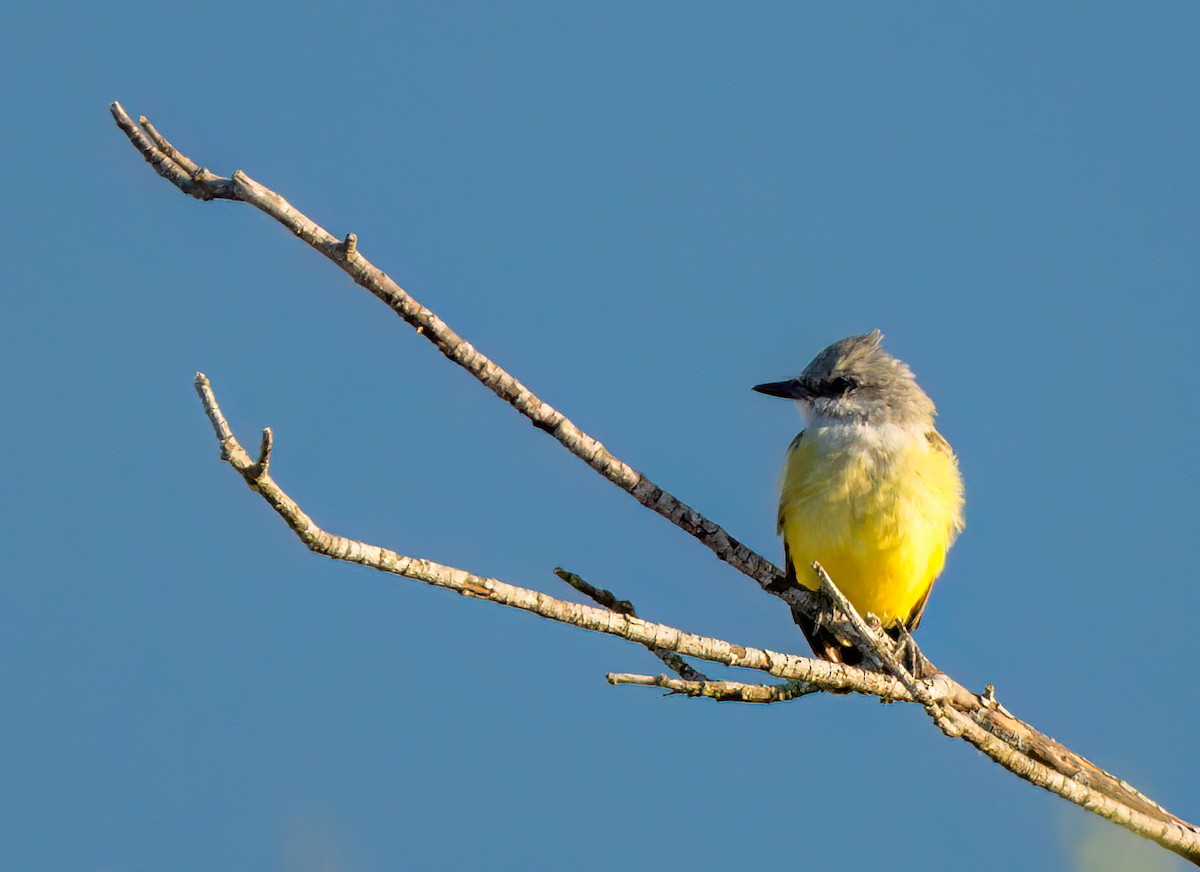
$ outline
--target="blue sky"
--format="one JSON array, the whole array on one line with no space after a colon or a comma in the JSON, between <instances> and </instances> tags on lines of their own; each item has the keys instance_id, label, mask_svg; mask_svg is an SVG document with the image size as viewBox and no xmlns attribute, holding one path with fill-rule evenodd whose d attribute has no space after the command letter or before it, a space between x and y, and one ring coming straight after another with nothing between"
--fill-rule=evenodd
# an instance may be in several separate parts
<instances>
[{"instance_id":1,"label":"blue sky","mask_svg":"<svg viewBox=\"0 0 1200 872\"><path fill-rule=\"evenodd\" d=\"M35 871L647 868L940 868L938 857L970 857L973 870L1177 869L1174 859L1021 782L934 730L919 710L831 696L760 709L678 699L603 683L606 671L659 671L644 650L312 556L222 463L190 383L204 369L242 439L275 427L275 477L327 529L560 595L558 564L634 600L644 617L743 643L802 652L805 647L778 603L568 456L315 254L249 207L188 200L155 176L110 122L106 104L117 98L218 174L241 168L336 233L357 231L362 251L457 330L636 467L774 559L775 479L797 415L748 388L793 374L829 341L878 326L935 400L967 481L968 525L931 600L919 638L933 660L973 688L994 681L1003 704L1190 819L1200 817L1195 750L1198 587L1194 580L1200 125L1200 11L1192 4L821 5L569 4L156 5L119 2L88 10L51 4L8 9L3 30L6 290L0 340L6 434L0 587L0 867Z\"/></svg>"}]
</instances>

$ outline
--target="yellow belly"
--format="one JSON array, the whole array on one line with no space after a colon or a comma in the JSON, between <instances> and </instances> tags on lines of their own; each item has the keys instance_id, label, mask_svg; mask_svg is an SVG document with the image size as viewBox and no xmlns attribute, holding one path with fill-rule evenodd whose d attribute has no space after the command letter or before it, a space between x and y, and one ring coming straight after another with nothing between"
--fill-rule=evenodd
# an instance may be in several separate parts
<instances>
[{"instance_id":1,"label":"yellow belly","mask_svg":"<svg viewBox=\"0 0 1200 872\"><path fill-rule=\"evenodd\" d=\"M947 551L962 526L963 490L954 455L941 437L897 430L884 434L866 434L858 439L841 432L834 439L820 430L806 432L789 454L782 489L779 524L799 583L814 590L818 585L809 564L819 560L834 582L861 614L874 613L886 627L909 622L943 568Z\"/></svg>"}]
</instances>

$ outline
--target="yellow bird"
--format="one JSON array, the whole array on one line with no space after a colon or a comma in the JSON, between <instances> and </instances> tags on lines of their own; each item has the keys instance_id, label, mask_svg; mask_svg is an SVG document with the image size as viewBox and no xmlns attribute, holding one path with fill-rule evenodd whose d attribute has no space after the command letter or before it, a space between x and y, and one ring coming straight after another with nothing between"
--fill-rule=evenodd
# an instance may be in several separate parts
<instances>
[{"instance_id":1,"label":"yellow bird","mask_svg":"<svg viewBox=\"0 0 1200 872\"><path fill-rule=\"evenodd\" d=\"M962 480L950 444L934 429L935 405L917 384L910 368L881 348L882 334L877 330L865 335L848 337L828 346L794 379L754 386L755 391L800 402L807 426L789 446L782 484L777 526L784 542L787 580L813 590L819 586L809 564L818 560L860 614L874 614L894 638L902 625L912 631L919 625L932 584L943 569L947 552L964 525ZM797 614L797 620L815 653L831 661L857 663L859 653L840 644L830 633Z\"/></svg>"}]
</instances>

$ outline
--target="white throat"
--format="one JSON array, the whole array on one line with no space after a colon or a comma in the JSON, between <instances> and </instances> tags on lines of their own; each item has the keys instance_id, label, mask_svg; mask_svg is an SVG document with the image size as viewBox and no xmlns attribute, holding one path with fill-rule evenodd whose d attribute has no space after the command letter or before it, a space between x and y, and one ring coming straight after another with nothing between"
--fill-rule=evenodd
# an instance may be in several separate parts
<instances>
[{"instance_id":1,"label":"white throat","mask_svg":"<svg viewBox=\"0 0 1200 872\"><path fill-rule=\"evenodd\" d=\"M888 451L908 446L917 438L924 443L932 424L919 422L891 423L872 423L821 414L808 405L804 405L803 410L807 427L805 432L806 438L813 438L831 447L851 445Z\"/></svg>"}]
</instances>

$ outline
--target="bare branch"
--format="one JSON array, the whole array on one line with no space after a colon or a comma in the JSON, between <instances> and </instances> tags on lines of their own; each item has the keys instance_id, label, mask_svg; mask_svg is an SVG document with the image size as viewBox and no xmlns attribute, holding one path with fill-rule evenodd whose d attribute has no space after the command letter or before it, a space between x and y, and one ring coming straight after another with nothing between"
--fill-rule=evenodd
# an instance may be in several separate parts
<instances>
[{"instance_id":1,"label":"bare branch","mask_svg":"<svg viewBox=\"0 0 1200 872\"><path fill-rule=\"evenodd\" d=\"M607 680L614 685L631 685L663 688L675 694L714 699L720 701L762 704L790 701L820 691L819 687L801 682L789 682L784 684L758 685L729 681L699 681L674 678L665 675L653 676L623 673L608 673Z\"/></svg>"},{"instance_id":2,"label":"bare branch","mask_svg":"<svg viewBox=\"0 0 1200 872\"><path fill-rule=\"evenodd\" d=\"M340 240L296 209L279 194L263 186L238 169L226 180L200 168L172 145L142 117L141 129L133 123L118 102L109 107L120 128L158 173L186 193L203 200L228 199L243 201L265 212L344 270L354 281L376 296L438 348L444 355L464 369L584 462L646 506L702 541L715 554L764 586L782 580L782 571L611 453L600 443L459 336L357 250L357 237Z\"/></svg>"},{"instance_id":3,"label":"bare branch","mask_svg":"<svg viewBox=\"0 0 1200 872\"><path fill-rule=\"evenodd\" d=\"M759 670L790 681L804 681L827 691L868 693L886 701L914 702L926 707L945 734L961 737L1018 776L1153 841L1200 866L1200 829L1169 813L1125 783L1016 718L995 703L994 694L975 695L942 673L917 678L885 650L878 661L891 675L795 656L749 648L651 623L610 610L568 603L534 591L324 532L274 482L269 473L272 436L265 431L259 458L253 462L231 433L203 376L198 374L197 387L222 448L222 456L279 513L311 550L589 629L621 637L653 649L657 648L724 664ZM276 193L236 170L228 180L215 175L182 154L143 118L136 126L116 102L110 107L116 122L156 171L185 193L202 200L225 199L244 201L267 213L328 258L385 303L441 351L607 479L702 542L721 558L800 611L816 617L822 597L807 589L785 586L781 571L719 527L627 465L456 334L363 256L352 233L339 241ZM852 619L852 610L824 617L838 635L865 652L879 649L882 640L868 627Z\"/></svg>"}]
</instances>

